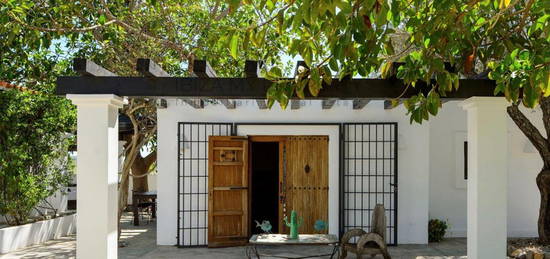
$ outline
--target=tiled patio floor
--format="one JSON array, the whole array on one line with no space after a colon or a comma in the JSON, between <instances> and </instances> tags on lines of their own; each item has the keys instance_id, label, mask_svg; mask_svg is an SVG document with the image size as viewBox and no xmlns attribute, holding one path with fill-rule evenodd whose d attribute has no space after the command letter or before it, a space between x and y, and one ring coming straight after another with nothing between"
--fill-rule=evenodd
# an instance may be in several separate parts
<instances>
[{"instance_id":1,"label":"tiled patio floor","mask_svg":"<svg viewBox=\"0 0 550 259\"><path fill-rule=\"evenodd\" d=\"M128 246L124 248L119 248L119 258L181 258L206 259L210 258L229 259L245 258L245 252L243 247L223 248L214 249L202 248L178 248L170 246L155 246L156 235L155 222L135 227L131 224L131 216L125 216L123 226L122 239L128 242ZM424 259L465 258L466 250L466 239L448 239L443 242L438 244L422 245L401 245L390 248L390 253L393 259L409 258ZM75 258L75 250L76 244L74 236L52 241L43 244L30 247L7 254L0 255L0 259L17 258L25 259L36 258ZM292 255L319 254L328 252L331 248L327 247L303 246L296 246L288 248L265 248L261 251L278 254ZM347 258L355 258L353 255Z\"/></svg>"}]
</instances>

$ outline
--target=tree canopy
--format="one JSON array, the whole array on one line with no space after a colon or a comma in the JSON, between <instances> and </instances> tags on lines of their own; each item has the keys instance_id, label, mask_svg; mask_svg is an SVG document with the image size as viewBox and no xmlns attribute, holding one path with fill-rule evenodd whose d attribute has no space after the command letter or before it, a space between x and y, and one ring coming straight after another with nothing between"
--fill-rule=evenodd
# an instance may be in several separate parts
<instances>
[{"instance_id":1,"label":"tree canopy","mask_svg":"<svg viewBox=\"0 0 550 259\"><path fill-rule=\"evenodd\" d=\"M253 7L256 11L255 22L247 26L241 26L230 31L224 39L232 56L252 46L262 49L266 43L265 35L276 35L282 45L280 50L287 55L302 57L310 69L302 69L295 80L281 80L282 75L280 66L268 63L266 76L276 82L267 95L285 106L292 96L303 97L305 89L315 96L324 85L330 85L330 74L336 72L341 80L346 76L370 77L375 76L387 77L394 74L404 81L407 87L415 87L416 82L425 81L433 87L427 95L419 94L403 102L411 114L411 121L421 122L436 114L441 106L440 97L460 87L458 79L462 77L488 77L496 81L495 95L502 92L511 103L521 102L528 107L535 107L542 97L549 97L550 90L550 2L535 0L439 0L435 1L413 0L402 1L380 0L225 0L232 9ZM446 69L444 62L449 62L455 70ZM395 96L394 104L398 103L399 96ZM395 62L403 62L397 69ZM282 53L270 53L277 56Z\"/></svg>"},{"instance_id":2,"label":"tree canopy","mask_svg":"<svg viewBox=\"0 0 550 259\"><path fill-rule=\"evenodd\" d=\"M72 75L73 71L68 70L71 59L76 57L89 59L120 76L130 76L137 75L135 68L136 58L151 58L172 76L186 76L192 69L193 61L197 58L208 60L219 76L242 76L244 60L234 58L220 39L225 37L227 32L250 24L253 20L255 10L251 6L233 9L222 1L201 1L189 0L185 1L121 0L110 1L100 0L75 1L53 0L40 1L28 0L0 0L0 76L0 80L16 83L47 93L52 93L55 86L55 78L60 75ZM156 115L155 100L148 98L131 98L121 111L131 118L135 134L129 138L125 151L125 159L120 181L119 198L119 209L124 210L127 200L129 171L136 160L141 161L139 152L143 146L154 141L156 134ZM258 60L265 60L272 64L280 64L279 57L268 53L279 52L277 40L274 34L265 34L266 39L272 39L260 47L240 51L239 55ZM62 97L48 96L52 102L62 101L66 105L58 106L74 113L74 108ZM66 123L67 129L74 130L74 121Z\"/></svg>"}]
</instances>

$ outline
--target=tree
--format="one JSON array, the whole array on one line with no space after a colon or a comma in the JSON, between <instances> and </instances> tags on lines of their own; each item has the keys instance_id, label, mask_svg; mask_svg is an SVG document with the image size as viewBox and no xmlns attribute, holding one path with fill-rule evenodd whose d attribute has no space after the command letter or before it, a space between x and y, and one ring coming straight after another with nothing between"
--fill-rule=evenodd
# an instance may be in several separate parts
<instances>
[{"instance_id":1,"label":"tree","mask_svg":"<svg viewBox=\"0 0 550 259\"><path fill-rule=\"evenodd\" d=\"M86 57L119 75L130 76L137 75L135 69L136 59L142 57L151 58L173 76L189 75L193 62L197 57L208 60L219 76L241 76L244 58L262 59L274 64L279 64L279 57L270 56L268 52L280 52L280 44L274 34L263 35L271 40L263 45L262 49L252 48L230 55L226 55L228 49L239 42L233 41L226 45L218 39L226 37L225 33L250 24L256 10L247 7L237 8L222 1L195 0L181 1L128 0L104 1L55 1L4 0L0 2L0 22L6 25L0 29L2 51L10 54L1 58L6 59L17 56L15 61L10 61L13 65L5 69L16 74L19 67L33 67L31 63L24 59L26 53L39 50L49 50L58 44L65 55L71 57ZM155 100L144 98L131 98L121 111L132 120L133 134L127 138L124 153L125 158L119 187L119 218L127 205L128 183L130 175L135 175L134 180L143 178L156 159L154 151L149 157L142 157L140 153L142 147L154 141L156 132L156 115Z\"/></svg>"},{"instance_id":2,"label":"tree","mask_svg":"<svg viewBox=\"0 0 550 259\"><path fill-rule=\"evenodd\" d=\"M26 223L33 209L43 214L37 207L42 203L48 204L46 199L68 184L72 176L72 162L67 151L69 145L74 142L74 138L69 133L73 128L75 117L67 102L58 97L31 91L11 90L0 91L0 145L3 149L0 153L0 214L3 214L9 224L18 225Z\"/></svg>"},{"instance_id":3,"label":"tree","mask_svg":"<svg viewBox=\"0 0 550 259\"><path fill-rule=\"evenodd\" d=\"M0 44L0 80L3 86L10 90L0 91L0 145L3 149L0 153L0 214L4 214L8 222L16 225L26 223L32 210L43 205L48 205L45 199L67 185L72 175L72 163L68 156L68 146L74 142L74 136L70 135L75 131L76 115L68 100L52 94L54 89L55 75L59 73L67 73L69 65L63 57L56 57L48 50L33 50L28 46L22 45L14 48L15 43L4 39ZM29 89L18 87L16 91L2 81L14 82L18 86L27 86ZM0 29L0 38L6 39L5 28L3 25Z\"/></svg>"},{"instance_id":4,"label":"tree","mask_svg":"<svg viewBox=\"0 0 550 259\"><path fill-rule=\"evenodd\" d=\"M261 49L266 42L263 35L276 34L284 44L284 53L303 58L310 69L302 69L294 80L283 79L280 67L268 62L265 75L274 82L268 93L271 105L277 100L284 108L292 96L304 97L304 91L308 91L315 97L324 85L329 88L332 72L336 72L341 80L344 76L380 76L384 78L394 74L405 83L406 88L414 88L419 81L425 81L432 89L427 95L419 94L404 101L412 122L420 123L436 115L442 105L440 97L459 88L459 78L488 77L496 82L495 94L503 94L510 103L507 113L538 150L545 165L537 177L537 184L541 194L541 201L538 228L540 240L545 243L550 243L550 44L550 2L535 0L435 0L431 1L415 0L400 1L378 0L225 0L234 8L255 8L257 16L253 25L237 28L224 40L239 44L230 44L232 53L246 48L251 45ZM542 110L546 136L539 132L519 109L519 104L533 109L540 104ZM457 71L446 71L444 62L449 62ZM400 96L394 96L393 105L399 104ZM395 62L404 63L397 68Z\"/></svg>"}]
</instances>

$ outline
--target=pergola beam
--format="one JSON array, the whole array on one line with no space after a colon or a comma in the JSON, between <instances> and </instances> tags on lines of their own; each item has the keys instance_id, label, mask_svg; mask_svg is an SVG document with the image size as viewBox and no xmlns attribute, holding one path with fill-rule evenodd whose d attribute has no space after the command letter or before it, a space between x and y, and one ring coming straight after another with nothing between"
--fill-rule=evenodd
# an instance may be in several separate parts
<instances>
[{"instance_id":1,"label":"pergola beam","mask_svg":"<svg viewBox=\"0 0 550 259\"><path fill-rule=\"evenodd\" d=\"M266 100L264 99L256 99L257 104L259 109L265 109L269 108L267 106Z\"/></svg>"},{"instance_id":2,"label":"pergola beam","mask_svg":"<svg viewBox=\"0 0 550 259\"><path fill-rule=\"evenodd\" d=\"M360 110L364 108L370 101L371 100L365 99L354 99L353 102L353 109L356 110Z\"/></svg>"},{"instance_id":3,"label":"pergola beam","mask_svg":"<svg viewBox=\"0 0 550 259\"><path fill-rule=\"evenodd\" d=\"M217 77L215 72L211 67L209 63L205 60L195 60L194 62L192 74L200 78L215 78ZM236 105L235 101L233 101L226 99L220 99L219 102L223 104L227 109L235 109ZM197 105L197 107L203 108L204 106L204 102L205 101L201 100L201 105Z\"/></svg>"},{"instance_id":4,"label":"pergola beam","mask_svg":"<svg viewBox=\"0 0 550 259\"><path fill-rule=\"evenodd\" d=\"M114 77L118 76L114 73L104 68L90 60L86 59L79 58L75 58L74 60L73 58L73 70L79 73L79 74L83 76L102 77Z\"/></svg>"},{"instance_id":5,"label":"pergola beam","mask_svg":"<svg viewBox=\"0 0 550 259\"><path fill-rule=\"evenodd\" d=\"M245 77L249 79L255 79L259 78L260 70L263 63L262 61L249 60L245 60ZM257 104L259 109L268 109L266 101L262 98L255 98Z\"/></svg>"},{"instance_id":6,"label":"pergola beam","mask_svg":"<svg viewBox=\"0 0 550 259\"><path fill-rule=\"evenodd\" d=\"M204 101L201 99L182 99L183 102L196 109L203 109L204 107Z\"/></svg>"},{"instance_id":7,"label":"pergola beam","mask_svg":"<svg viewBox=\"0 0 550 259\"><path fill-rule=\"evenodd\" d=\"M58 77L57 82L56 94L60 95L71 94L115 94L120 96L139 97L173 97L196 98L225 99L265 99L266 93L272 82L263 78L195 78L173 77L160 77L153 80L143 77L78 77ZM414 88L410 87L403 93L405 86L400 80L382 79L353 79L340 81L335 78L330 86L324 85L322 91L316 96L312 96L306 91L306 99L340 99L349 100L358 99L385 100L398 97L408 98L419 93L429 94L431 87L422 82L418 82ZM452 100L462 100L474 96L494 96L495 81L484 79L460 79L458 90L449 93L441 99Z\"/></svg>"},{"instance_id":8,"label":"pergola beam","mask_svg":"<svg viewBox=\"0 0 550 259\"><path fill-rule=\"evenodd\" d=\"M136 70L146 77L170 77L170 75L162 69L162 67L150 59L143 58L139 58L137 61Z\"/></svg>"},{"instance_id":9,"label":"pergola beam","mask_svg":"<svg viewBox=\"0 0 550 259\"><path fill-rule=\"evenodd\" d=\"M139 73L145 76L150 78L165 77L171 77L168 73L164 71L162 67L150 59L142 58L138 58L137 60L136 69ZM155 101L155 102L157 109L163 109L167 108L167 101L164 99L160 98Z\"/></svg>"},{"instance_id":10,"label":"pergola beam","mask_svg":"<svg viewBox=\"0 0 550 259\"><path fill-rule=\"evenodd\" d=\"M292 100L290 101L291 105L291 108L292 110L296 110L300 108L301 104L300 105L300 100Z\"/></svg>"},{"instance_id":11,"label":"pergola beam","mask_svg":"<svg viewBox=\"0 0 550 259\"><path fill-rule=\"evenodd\" d=\"M157 99L156 101L155 99L155 104L158 110L159 109L166 109L167 107L167 101L164 99Z\"/></svg>"},{"instance_id":12,"label":"pergola beam","mask_svg":"<svg viewBox=\"0 0 550 259\"><path fill-rule=\"evenodd\" d=\"M322 100L322 109L331 109L335 103L337 101L334 99L330 99L328 100Z\"/></svg>"},{"instance_id":13,"label":"pergola beam","mask_svg":"<svg viewBox=\"0 0 550 259\"><path fill-rule=\"evenodd\" d=\"M392 101L390 100L385 100L384 103L384 108L385 110L389 110L395 108L401 104L401 99L398 104L399 105L394 106L392 105Z\"/></svg>"},{"instance_id":14,"label":"pergola beam","mask_svg":"<svg viewBox=\"0 0 550 259\"><path fill-rule=\"evenodd\" d=\"M248 78L258 78L260 73L261 67L263 65L263 61L247 60L245 62L245 77Z\"/></svg>"},{"instance_id":15,"label":"pergola beam","mask_svg":"<svg viewBox=\"0 0 550 259\"><path fill-rule=\"evenodd\" d=\"M236 102L231 100L225 99L219 99L218 101L224 105L227 109L235 109L236 107Z\"/></svg>"},{"instance_id":16,"label":"pergola beam","mask_svg":"<svg viewBox=\"0 0 550 259\"><path fill-rule=\"evenodd\" d=\"M216 78L217 76L215 72L210 65L206 60L194 60L192 74L200 78Z\"/></svg>"}]
</instances>

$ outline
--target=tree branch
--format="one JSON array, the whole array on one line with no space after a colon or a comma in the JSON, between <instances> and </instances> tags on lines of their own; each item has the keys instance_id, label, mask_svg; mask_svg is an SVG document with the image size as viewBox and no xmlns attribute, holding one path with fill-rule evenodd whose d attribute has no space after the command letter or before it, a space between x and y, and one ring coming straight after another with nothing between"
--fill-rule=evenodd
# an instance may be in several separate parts
<instances>
[{"instance_id":1,"label":"tree branch","mask_svg":"<svg viewBox=\"0 0 550 259\"><path fill-rule=\"evenodd\" d=\"M550 168L550 148L547 140L543 137L539 131L519 109L518 104L513 104L506 109L509 115L518 127L536 148L541 156L544 163L544 168Z\"/></svg>"},{"instance_id":2,"label":"tree branch","mask_svg":"<svg viewBox=\"0 0 550 259\"><path fill-rule=\"evenodd\" d=\"M105 24L100 24L87 27L77 28L76 27L72 28L51 28L39 27L31 25L28 24L22 21L11 13L12 12L8 12L8 16L10 17L16 22L24 27L28 29L41 31L44 32L84 32L98 29L111 24L115 23L115 20L111 20L104 23Z\"/></svg>"},{"instance_id":3,"label":"tree branch","mask_svg":"<svg viewBox=\"0 0 550 259\"><path fill-rule=\"evenodd\" d=\"M262 27L265 25L270 23L277 18L278 14L278 11L277 14L276 14L264 21L257 25L254 25L250 26L247 28L245 29L248 30ZM295 0L293 0L288 3L288 4L281 8L283 9L280 10L286 10L292 6L294 4Z\"/></svg>"},{"instance_id":4,"label":"tree branch","mask_svg":"<svg viewBox=\"0 0 550 259\"><path fill-rule=\"evenodd\" d=\"M156 150L152 152L145 157L144 160L146 168L149 169L152 164L156 161L157 157L157 155Z\"/></svg>"},{"instance_id":5,"label":"tree branch","mask_svg":"<svg viewBox=\"0 0 550 259\"><path fill-rule=\"evenodd\" d=\"M550 134L550 97L544 97L542 98L541 99L540 105L543 115L543 123L546 131L546 135L547 139L549 138Z\"/></svg>"},{"instance_id":6,"label":"tree branch","mask_svg":"<svg viewBox=\"0 0 550 259\"><path fill-rule=\"evenodd\" d=\"M534 2L534 0L529 0L526 5L526 7L522 10L523 12L523 14L517 28L516 27L516 32L520 31L524 26L528 16L530 12L530 10Z\"/></svg>"},{"instance_id":7,"label":"tree branch","mask_svg":"<svg viewBox=\"0 0 550 259\"><path fill-rule=\"evenodd\" d=\"M146 40L150 40L159 42L166 47L171 48L179 53L183 59L188 56L188 51L178 44L174 42L167 39L164 39L154 36L145 33L139 29L130 25L127 23L120 20L114 16L108 7L105 0L101 0L101 2L104 7L104 13L108 19L113 21L133 34L141 38Z\"/></svg>"}]
</instances>

